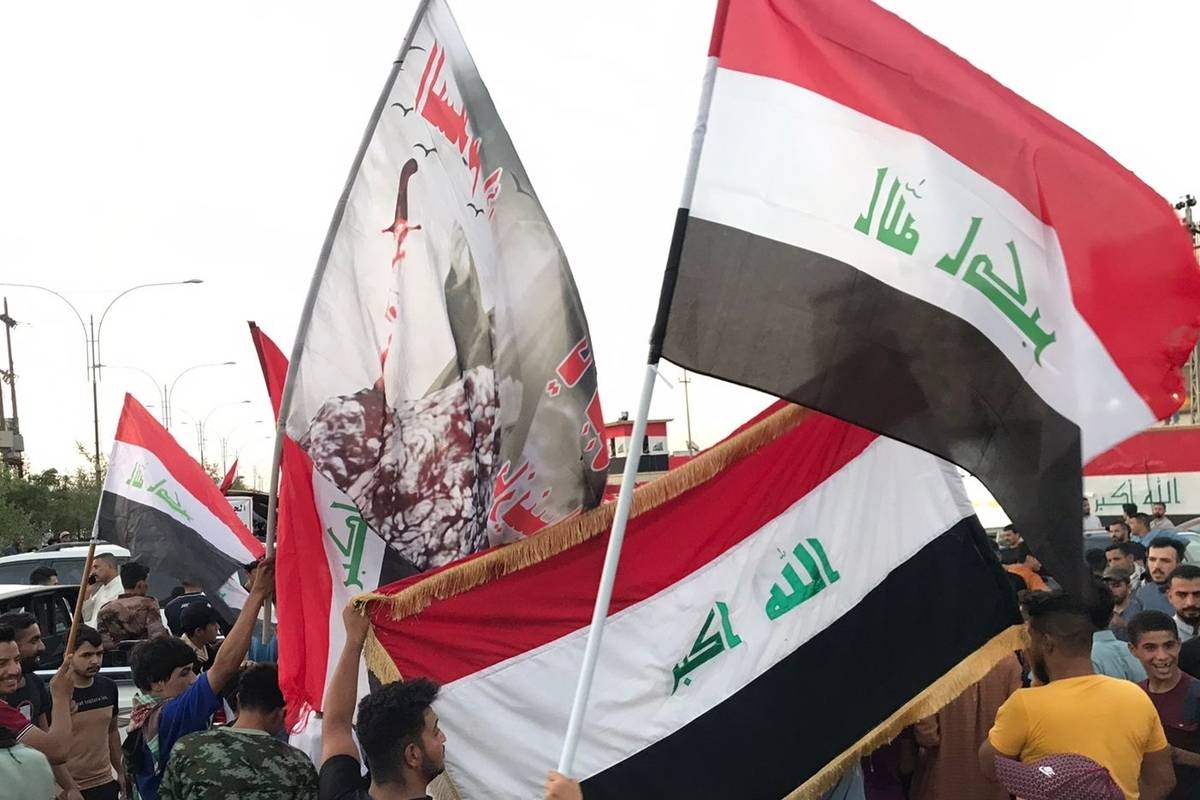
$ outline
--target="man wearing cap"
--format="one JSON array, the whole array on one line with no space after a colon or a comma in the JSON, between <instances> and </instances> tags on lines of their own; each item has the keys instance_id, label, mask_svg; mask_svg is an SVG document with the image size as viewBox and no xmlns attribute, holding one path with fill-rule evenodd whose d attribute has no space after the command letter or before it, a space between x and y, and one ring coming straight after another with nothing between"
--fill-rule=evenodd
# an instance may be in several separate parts
<instances>
[{"instance_id":1,"label":"man wearing cap","mask_svg":"<svg viewBox=\"0 0 1200 800\"><path fill-rule=\"evenodd\" d=\"M1143 664L1148 677L1139 684L1154 704L1171 747L1172 760L1175 764L1177 785L1170 798L1194 798L1200 786L1200 681L1182 672L1178 662L1180 643L1175 620L1160 612L1146 611L1136 616L1128 626L1130 650Z\"/></svg>"},{"instance_id":2,"label":"man wearing cap","mask_svg":"<svg viewBox=\"0 0 1200 800\"><path fill-rule=\"evenodd\" d=\"M1174 610L1174 620L1177 626L1180 643L1186 643L1200 634L1200 566L1184 564L1176 568L1168 578L1167 597Z\"/></svg>"},{"instance_id":3,"label":"man wearing cap","mask_svg":"<svg viewBox=\"0 0 1200 800\"><path fill-rule=\"evenodd\" d=\"M212 607L205 603L194 603L185 607L180 614L180 622L181 638L192 648L195 654L194 672L198 674L207 670L214 660L218 648L216 643L220 632L220 617Z\"/></svg>"},{"instance_id":4,"label":"man wearing cap","mask_svg":"<svg viewBox=\"0 0 1200 800\"><path fill-rule=\"evenodd\" d=\"M1031 594L1025 601L1028 639L1027 654L1032 670L1040 685L1016 691L999 709L995 723L979 750L979 766L985 777L996 780L998 757L1020 761L1023 765L1038 765L1043 759L1068 754L1090 759L1104 768L1124 793L1126 800L1163 800L1175 785L1171 753L1156 710L1146 693L1134 683L1095 674L1091 660L1093 609L1061 592Z\"/></svg>"},{"instance_id":5,"label":"man wearing cap","mask_svg":"<svg viewBox=\"0 0 1200 800\"><path fill-rule=\"evenodd\" d=\"M1124 630L1131 619L1143 610L1140 602L1132 594L1132 574L1127 567L1116 565L1110 563L1102 574L1102 580L1112 595L1114 603L1113 612L1108 628L1119 641L1128 641Z\"/></svg>"},{"instance_id":6,"label":"man wearing cap","mask_svg":"<svg viewBox=\"0 0 1200 800\"><path fill-rule=\"evenodd\" d=\"M1115 597L1109 592L1106 596L1100 594L1100 586L1096 586L1098 596L1089 609L1092 623L1094 627L1091 655L1092 666L1096 674L1138 682L1146 678L1145 672L1140 662L1133 656L1125 642L1121 641L1109 627L1115 619L1119 619L1114 611Z\"/></svg>"}]
</instances>

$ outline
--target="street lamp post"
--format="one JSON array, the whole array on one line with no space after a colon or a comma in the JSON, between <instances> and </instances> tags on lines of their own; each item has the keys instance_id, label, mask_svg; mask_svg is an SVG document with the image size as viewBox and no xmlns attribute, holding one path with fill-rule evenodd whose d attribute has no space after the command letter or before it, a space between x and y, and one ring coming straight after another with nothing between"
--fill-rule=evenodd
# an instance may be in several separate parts
<instances>
[{"instance_id":1,"label":"street lamp post","mask_svg":"<svg viewBox=\"0 0 1200 800\"><path fill-rule=\"evenodd\" d=\"M206 438L206 431L209 420L216 411L233 406L251 404L252 400L245 400L222 403L212 407L202 419L198 419L187 412L183 412L189 419L196 429L198 446L201 466L207 469L207 464L205 456Z\"/></svg>"},{"instance_id":2,"label":"street lamp post","mask_svg":"<svg viewBox=\"0 0 1200 800\"><path fill-rule=\"evenodd\" d=\"M237 361L226 361L224 362L208 362L191 365L178 373L170 384L164 383L160 384L156 377L147 371L140 368L126 365L100 364L100 368L121 369L132 370L140 373L152 381L159 395L160 402L161 420L164 427L169 429L173 422L171 415L171 398L175 384L187 373L202 368L228 366L236 365Z\"/></svg>"},{"instance_id":3,"label":"street lamp post","mask_svg":"<svg viewBox=\"0 0 1200 800\"><path fill-rule=\"evenodd\" d=\"M94 434L94 468L98 487L102 483L99 432L98 383L100 376L100 337L105 319L114 304L123 297L134 291L147 288L183 285L191 285L203 283L200 278L179 281L144 283L130 287L117 294L105 307L100 316L100 323L97 327L94 322L94 315L89 315L88 322L84 322L83 317L78 308L59 292L41 285L9 282L0 282L0 286L34 289L49 293L61 300L72 310L80 323L85 339L85 366L92 385Z\"/></svg>"}]
</instances>

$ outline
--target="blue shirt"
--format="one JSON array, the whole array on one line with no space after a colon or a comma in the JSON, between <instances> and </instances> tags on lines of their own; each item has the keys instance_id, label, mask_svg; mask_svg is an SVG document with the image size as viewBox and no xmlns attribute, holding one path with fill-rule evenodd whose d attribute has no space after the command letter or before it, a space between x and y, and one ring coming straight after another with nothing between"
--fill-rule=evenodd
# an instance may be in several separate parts
<instances>
[{"instance_id":1,"label":"blue shirt","mask_svg":"<svg viewBox=\"0 0 1200 800\"><path fill-rule=\"evenodd\" d=\"M1162 587L1147 578L1135 595L1136 600L1141 604L1143 610L1154 610L1161 611L1171 617L1175 615L1175 610L1168 599Z\"/></svg>"},{"instance_id":2,"label":"blue shirt","mask_svg":"<svg viewBox=\"0 0 1200 800\"><path fill-rule=\"evenodd\" d=\"M159 786L171 749L178 740L186 734L206 730L213 715L220 706L220 699L210 687L207 674L203 672L186 691L165 703L159 712L159 723L157 741L158 759L154 758L148 744L143 742L139 768L135 776L140 800L159 800Z\"/></svg>"},{"instance_id":3,"label":"blue shirt","mask_svg":"<svg viewBox=\"0 0 1200 800\"><path fill-rule=\"evenodd\" d=\"M1091 654L1092 665L1096 673L1111 677L1139 682L1146 679L1146 674L1140 661L1132 655L1126 643L1118 640L1110 629L1094 632Z\"/></svg>"}]
</instances>

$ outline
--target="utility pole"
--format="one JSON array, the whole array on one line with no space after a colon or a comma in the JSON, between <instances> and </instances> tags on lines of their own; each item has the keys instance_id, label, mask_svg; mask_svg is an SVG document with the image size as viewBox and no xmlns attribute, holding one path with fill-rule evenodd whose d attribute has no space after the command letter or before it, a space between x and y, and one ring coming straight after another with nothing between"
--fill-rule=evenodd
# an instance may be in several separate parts
<instances>
[{"instance_id":1,"label":"utility pole","mask_svg":"<svg viewBox=\"0 0 1200 800\"><path fill-rule=\"evenodd\" d=\"M3 314L0 318L0 322L4 323L8 361L8 370L7 375L10 391L12 415L12 430L13 460L19 478L23 478L23 443L20 436L19 417L17 405L16 382L17 378L14 365L11 330L17 323L9 314L6 296L3 301ZM8 425L5 418L2 387L0 387L0 431L7 431Z\"/></svg>"},{"instance_id":2,"label":"utility pole","mask_svg":"<svg viewBox=\"0 0 1200 800\"><path fill-rule=\"evenodd\" d=\"M694 454L698 449L694 444L692 436L690 410L689 385L692 382L688 376L686 368L680 381L684 388L685 402L686 434L687 439L686 447L689 454Z\"/></svg>"}]
</instances>

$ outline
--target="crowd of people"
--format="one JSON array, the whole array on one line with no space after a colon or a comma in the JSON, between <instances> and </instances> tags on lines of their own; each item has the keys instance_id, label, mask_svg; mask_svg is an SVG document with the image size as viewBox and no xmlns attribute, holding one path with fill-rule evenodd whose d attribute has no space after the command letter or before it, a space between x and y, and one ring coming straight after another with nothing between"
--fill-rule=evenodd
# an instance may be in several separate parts
<instances>
[{"instance_id":1,"label":"crowd of people","mask_svg":"<svg viewBox=\"0 0 1200 800\"><path fill-rule=\"evenodd\" d=\"M146 590L147 569L138 563L97 557L73 651L46 685L32 672L45 648L37 618L24 612L0 616L0 787L13 787L21 800L219 800L355 800L359 798L425 798L428 784L443 771L445 740L432 707L439 686L423 678L380 687L359 702L359 666L368 628L367 619L351 607L345 611L346 645L330 681L323 720L319 763L286 742L284 701L275 664L248 661L257 619L274 590L274 567L270 559L254 566L247 603L221 639L223 621L197 585L189 583L161 611ZM137 640L128 657L138 692L122 742L117 684L99 673L106 654ZM553 772L546 779L545 800L581 800L579 784Z\"/></svg>"},{"instance_id":2,"label":"crowd of people","mask_svg":"<svg viewBox=\"0 0 1200 800\"><path fill-rule=\"evenodd\" d=\"M47 685L31 671L45 648L36 617L23 611L0 616L0 787L20 787L20 796L38 800L216 800L366 800L427 798L428 786L444 769L446 740L433 707L440 687L423 677L385 685L360 698L359 671L369 621L352 607L344 610L345 645L327 686L319 752L312 757L287 743L284 700L272 654L254 636L256 620L274 592L274 567L270 559L252 567L248 602L229 626L196 584L187 581L162 609L147 591L148 571L141 564L97 556L74 649ZM1109 528L1111 542L1093 566L1094 595L1076 598L1064 594L1011 525L1000 533L997 554L1020 596L1029 641L956 698L847 773L827 800L934 800L1032 798L1200 798L1200 566L1184 563L1184 547L1162 512L1144 516L1133 509ZM125 648L138 693L122 740L117 685L100 673L101 664ZM545 800L582 800L580 784L551 771L544 783Z\"/></svg>"}]
</instances>

